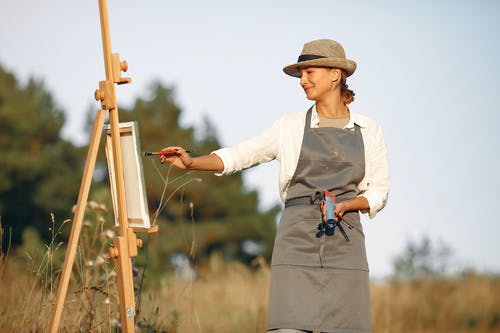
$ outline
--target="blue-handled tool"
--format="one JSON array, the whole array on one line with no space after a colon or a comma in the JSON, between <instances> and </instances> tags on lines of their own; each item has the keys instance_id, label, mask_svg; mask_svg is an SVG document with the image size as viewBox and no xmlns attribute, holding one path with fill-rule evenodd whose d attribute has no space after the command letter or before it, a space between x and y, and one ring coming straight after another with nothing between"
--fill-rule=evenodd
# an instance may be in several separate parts
<instances>
[{"instance_id":1,"label":"blue-handled tool","mask_svg":"<svg viewBox=\"0 0 500 333\"><path fill-rule=\"evenodd\" d=\"M334 216L334 212L336 207L335 196L330 193L330 192L325 190L325 199L324 197L325 205L325 219L327 223L330 220L336 221L336 217Z\"/></svg>"},{"instance_id":2,"label":"blue-handled tool","mask_svg":"<svg viewBox=\"0 0 500 333\"><path fill-rule=\"evenodd\" d=\"M347 242L351 241L341 224L342 220L350 229L352 226L340 216L336 216L334 212L336 208L336 197L331 193L327 190L323 190L323 199L320 205L322 216L322 222L318 226L318 231L315 237L320 238L324 233L328 236L334 236L335 228L337 227Z\"/></svg>"}]
</instances>

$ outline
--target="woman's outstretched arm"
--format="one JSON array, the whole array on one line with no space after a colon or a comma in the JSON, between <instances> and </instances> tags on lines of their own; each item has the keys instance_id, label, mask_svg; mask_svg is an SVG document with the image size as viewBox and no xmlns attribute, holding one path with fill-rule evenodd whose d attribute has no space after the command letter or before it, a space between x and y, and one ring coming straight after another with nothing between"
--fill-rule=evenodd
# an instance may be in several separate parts
<instances>
[{"instance_id":1,"label":"woman's outstretched arm","mask_svg":"<svg viewBox=\"0 0 500 333\"><path fill-rule=\"evenodd\" d=\"M221 159L215 154L206 155L197 157L192 157L184 148L175 146L171 146L162 149L162 151L171 151L173 154L161 155L160 157L161 163L170 163L180 169L198 170L207 171L211 171L220 172L224 170L224 165Z\"/></svg>"}]
</instances>

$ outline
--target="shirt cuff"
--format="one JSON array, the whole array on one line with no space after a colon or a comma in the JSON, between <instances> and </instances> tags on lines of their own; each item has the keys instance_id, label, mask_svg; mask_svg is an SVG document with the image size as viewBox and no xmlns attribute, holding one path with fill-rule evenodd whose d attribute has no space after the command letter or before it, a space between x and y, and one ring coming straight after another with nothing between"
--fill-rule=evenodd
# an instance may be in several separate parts
<instances>
[{"instance_id":1,"label":"shirt cuff","mask_svg":"<svg viewBox=\"0 0 500 333\"><path fill-rule=\"evenodd\" d=\"M363 214L371 219L373 219L381 209L385 206L386 200L381 200L379 195L375 193L366 192L361 194L360 193L359 197L364 197L368 201L370 209L361 211Z\"/></svg>"},{"instance_id":2,"label":"shirt cuff","mask_svg":"<svg viewBox=\"0 0 500 333\"><path fill-rule=\"evenodd\" d=\"M230 166L230 159L229 154L225 148L222 148L217 150L210 153L210 154L214 154L216 155L222 160L224 167L223 171L214 173L216 176L220 176L232 174L232 173L228 167L229 164Z\"/></svg>"}]
</instances>

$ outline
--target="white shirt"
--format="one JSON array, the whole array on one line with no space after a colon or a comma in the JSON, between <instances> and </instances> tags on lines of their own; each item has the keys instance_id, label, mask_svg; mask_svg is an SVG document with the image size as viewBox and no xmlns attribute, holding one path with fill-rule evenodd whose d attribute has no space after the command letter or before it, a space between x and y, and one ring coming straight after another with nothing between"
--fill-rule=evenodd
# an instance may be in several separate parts
<instances>
[{"instance_id":1,"label":"white shirt","mask_svg":"<svg viewBox=\"0 0 500 333\"><path fill-rule=\"evenodd\" d=\"M224 170L216 175L226 175L234 173L261 163L277 159L280 163L279 182L280 196L284 203L286 199L287 191L297 165L301 149L304 131L306 112L287 113L280 118L268 129L256 137L229 148L223 148L213 152L220 157L224 165ZM367 199L370 207L369 211L363 212L372 218L385 206L388 196L390 181L386 147L382 130L375 121L365 116L351 112L349 122L343 129L354 130L354 124L360 125L365 151L365 175L362 181L357 186L358 196L362 196ZM319 124L319 118L315 105L312 110L311 123L311 128L317 128Z\"/></svg>"}]
</instances>

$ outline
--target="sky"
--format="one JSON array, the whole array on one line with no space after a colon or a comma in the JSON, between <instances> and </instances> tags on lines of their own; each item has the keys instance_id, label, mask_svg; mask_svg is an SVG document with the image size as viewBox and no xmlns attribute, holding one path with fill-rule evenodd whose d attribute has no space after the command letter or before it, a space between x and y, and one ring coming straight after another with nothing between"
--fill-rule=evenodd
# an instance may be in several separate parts
<instances>
[{"instance_id":1,"label":"sky","mask_svg":"<svg viewBox=\"0 0 500 333\"><path fill-rule=\"evenodd\" d=\"M403 1L373 0L333 1L260 0L246 1L151 1L108 0L113 52L128 62L132 84L117 87L119 106L129 106L136 98L148 98L150 85L156 81L175 87L176 99L183 111L182 122L187 125L200 125L205 115L215 123L219 139L224 146L233 145L258 134L287 112L305 111L311 104L305 97L297 79L285 75L281 70L284 66L295 62L305 42L322 37L338 40L346 50L347 57L358 62L357 71L347 82L356 93L356 99L350 106L351 110L372 117L382 126L389 153L391 189L387 206L373 220L363 219L370 270L373 277L383 277L392 273L394 260L409 242L418 242L427 235L435 245L443 244L451 248L453 270L473 268L479 271L500 272L500 261L496 255L500 250L500 219L497 214L500 161L500 99L498 94L500 71L500 1L463 1L441 0ZM86 110L100 107L93 99L93 92L105 78L97 1L70 1L0 0L0 64L24 82L30 77L42 80L68 118L62 136L82 146L89 140L83 130ZM244 171L245 182L250 188L258 190L262 209L279 203L277 161ZM159 149L175 142L141 143Z\"/></svg>"}]
</instances>

